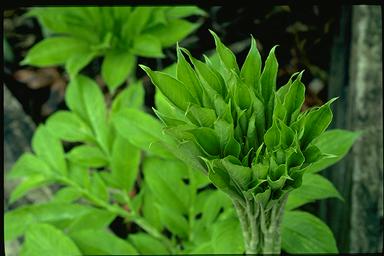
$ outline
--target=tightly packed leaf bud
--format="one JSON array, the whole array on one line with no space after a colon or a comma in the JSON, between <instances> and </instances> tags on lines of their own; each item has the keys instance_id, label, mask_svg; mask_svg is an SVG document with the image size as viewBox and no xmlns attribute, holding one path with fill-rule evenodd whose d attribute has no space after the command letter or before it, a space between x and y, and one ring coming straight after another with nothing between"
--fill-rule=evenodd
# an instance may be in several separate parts
<instances>
[{"instance_id":1,"label":"tightly packed leaf bud","mask_svg":"<svg viewBox=\"0 0 384 256\"><path fill-rule=\"evenodd\" d=\"M295 73L287 83L276 91L276 81L278 65L275 55L275 46L271 50L262 69L261 57L256 46L256 41L251 37L251 48L240 70L232 51L223 44L215 33L211 31L215 41L217 53L221 61L219 65L213 63L209 58L205 57L205 62L195 59L187 49L177 47L178 59L176 77L157 71L153 71L148 67L141 65L154 84L166 99L171 111L164 112L154 111L166 126L165 131L176 139L186 156L200 161L213 184L226 193L234 200L243 206L247 202L255 200L265 208L271 207L278 199L291 190L300 186L303 173L308 166L326 156L311 142L327 128L333 118L330 106L334 99L320 107L310 109L304 112L300 112L305 96L305 87L301 81L302 73Z\"/></svg>"}]
</instances>

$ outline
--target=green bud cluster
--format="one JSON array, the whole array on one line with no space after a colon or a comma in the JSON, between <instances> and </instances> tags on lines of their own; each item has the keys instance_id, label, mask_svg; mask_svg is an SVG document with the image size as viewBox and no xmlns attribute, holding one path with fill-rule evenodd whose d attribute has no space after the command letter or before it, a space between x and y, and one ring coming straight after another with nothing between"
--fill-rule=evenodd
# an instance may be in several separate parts
<instances>
[{"instance_id":1,"label":"green bud cluster","mask_svg":"<svg viewBox=\"0 0 384 256\"><path fill-rule=\"evenodd\" d=\"M155 112L165 125L165 132L173 136L181 147L188 148L183 152L187 157L198 159L214 185L225 192L233 199L243 203L254 200L265 205L279 199L287 192L301 185L302 177L306 167L326 156L311 142L326 130L332 119L330 105L335 99L331 100L322 106L309 109L301 113L301 109L305 98L305 85L301 82L302 72L293 74L287 83L276 91L276 80L278 69L278 64L275 54L276 46L271 49L263 67L260 54L257 48L255 40L252 36L250 51L240 69L233 52L223 44L217 35L211 31L214 38L220 63L216 64L204 55L204 62L193 57L188 50L177 46L177 64L176 77L157 71L153 71L148 67L141 65L159 91L165 98L170 110L165 113L155 109Z\"/></svg>"}]
</instances>

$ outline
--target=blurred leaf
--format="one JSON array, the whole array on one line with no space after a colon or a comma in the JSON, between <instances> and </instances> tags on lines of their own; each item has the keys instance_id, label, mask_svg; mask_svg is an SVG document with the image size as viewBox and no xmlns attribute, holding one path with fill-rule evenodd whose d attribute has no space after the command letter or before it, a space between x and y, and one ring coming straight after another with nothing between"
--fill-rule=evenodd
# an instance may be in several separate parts
<instances>
[{"instance_id":1,"label":"blurred leaf","mask_svg":"<svg viewBox=\"0 0 384 256\"><path fill-rule=\"evenodd\" d=\"M138 254L135 248L129 243L109 232L105 230L94 230L83 230L74 232L69 235L84 255L115 255Z\"/></svg>"},{"instance_id":2,"label":"blurred leaf","mask_svg":"<svg viewBox=\"0 0 384 256\"><path fill-rule=\"evenodd\" d=\"M47 163L54 171L59 173L63 175L67 175L67 167L64 156L64 152L63 147L59 139L55 138L45 125L40 124L36 130L33 136L32 141L32 147L34 151L39 158Z\"/></svg>"},{"instance_id":3,"label":"blurred leaf","mask_svg":"<svg viewBox=\"0 0 384 256\"><path fill-rule=\"evenodd\" d=\"M43 186L48 184L52 182L52 179L48 178L44 175L40 174L35 174L29 176L21 181L12 191L9 199L9 203L11 204L15 202L17 200L26 195L29 191Z\"/></svg>"},{"instance_id":4,"label":"blurred leaf","mask_svg":"<svg viewBox=\"0 0 384 256\"><path fill-rule=\"evenodd\" d=\"M71 239L65 235L62 231L48 224L35 224L27 229L24 243L20 253L21 256L29 256L52 255L62 256L75 255L80 255L80 251Z\"/></svg>"},{"instance_id":5,"label":"blurred leaf","mask_svg":"<svg viewBox=\"0 0 384 256\"><path fill-rule=\"evenodd\" d=\"M40 67L56 65L63 64L67 61L69 57L74 55L79 54L87 50L88 46L85 42L78 39L67 37L54 37L50 38L47 38L40 42L36 44L30 49L25 58L20 64L27 65L32 65Z\"/></svg>"},{"instance_id":6,"label":"blurred leaf","mask_svg":"<svg viewBox=\"0 0 384 256\"><path fill-rule=\"evenodd\" d=\"M160 58L165 57L162 51L161 43L158 38L149 34L143 34L138 36L133 39L133 43L132 52L137 55L143 57L151 57Z\"/></svg>"},{"instance_id":7,"label":"blurred leaf","mask_svg":"<svg viewBox=\"0 0 384 256\"><path fill-rule=\"evenodd\" d=\"M65 98L67 106L84 120L91 127L94 134L100 146L106 154L108 151L108 138L106 116L106 109L104 97L98 85L94 81L87 77L81 75L77 75L73 80L71 80L67 89Z\"/></svg>"},{"instance_id":8,"label":"blurred leaf","mask_svg":"<svg viewBox=\"0 0 384 256\"><path fill-rule=\"evenodd\" d=\"M20 236L23 235L26 230L30 224L38 222L45 222L50 223L56 225L63 221L69 223L74 219L78 218L83 215L89 212L93 208L83 205L77 204L55 203L49 203L45 204L26 205L10 211L7 211L4 216L4 238L6 241L15 239Z\"/></svg>"},{"instance_id":9,"label":"blurred leaf","mask_svg":"<svg viewBox=\"0 0 384 256\"><path fill-rule=\"evenodd\" d=\"M107 52L102 64L101 69L102 76L108 87L110 91L113 91L125 81L134 69L136 65L136 57L129 52L116 50Z\"/></svg>"},{"instance_id":10,"label":"blurred leaf","mask_svg":"<svg viewBox=\"0 0 384 256\"><path fill-rule=\"evenodd\" d=\"M192 23L184 20L178 19L171 20L165 25L161 25L155 26L144 31L144 33L149 34L157 38L161 43L162 47L168 47L173 45L177 42L181 40L194 31L201 25L197 23Z\"/></svg>"},{"instance_id":11,"label":"blurred leaf","mask_svg":"<svg viewBox=\"0 0 384 256\"><path fill-rule=\"evenodd\" d=\"M74 78L79 72L81 70L90 63L95 56L96 56L96 52L86 51L82 52L80 52L71 56L66 62L65 66L70 78Z\"/></svg>"},{"instance_id":12,"label":"blurred leaf","mask_svg":"<svg viewBox=\"0 0 384 256\"><path fill-rule=\"evenodd\" d=\"M335 155L333 157L323 158L309 166L306 171L308 172L315 173L320 171L334 164L340 160L345 156L356 141L361 135L361 133L338 129L334 129L325 132L313 141L313 144L317 146L323 154Z\"/></svg>"},{"instance_id":13,"label":"blurred leaf","mask_svg":"<svg viewBox=\"0 0 384 256\"><path fill-rule=\"evenodd\" d=\"M141 151L130 143L119 134L115 139L112 151L111 168L111 174L114 180L120 189L128 191L131 191L134 184L137 178L141 157Z\"/></svg>"},{"instance_id":14,"label":"blurred leaf","mask_svg":"<svg viewBox=\"0 0 384 256\"><path fill-rule=\"evenodd\" d=\"M49 117L46 122L46 126L49 131L55 136L60 139L71 142L84 141L92 141L93 137L92 131L88 125L80 118L75 113L68 111L59 110Z\"/></svg>"},{"instance_id":15,"label":"blurred leaf","mask_svg":"<svg viewBox=\"0 0 384 256\"><path fill-rule=\"evenodd\" d=\"M282 249L288 253L292 254L305 253L338 253L336 242L330 229L325 223L313 215L306 212L298 211L288 211L285 212L282 224Z\"/></svg>"},{"instance_id":16,"label":"blurred leaf","mask_svg":"<svg viewBox=\"0 0 384 256\"><path fill-rule=\"evenodd\" d=\"M331 198L333 197L338 199L343 200L341 196L337 190L330 181L320 175L308 173L303 175L302 185L298 188L290 192L286 206L286 210L291 210L295 208L299 207L307 203L313 202L313 201L327 198Z\"/></svg>"},{"instance_id":17,"label":"blurred leaf","mask_svg":"<svg viewBox=\"0 0 384 256\"><path fill-rule=\"evenodd\" d=\"M234 254L244 254L244 245L242 233L238 219L235 217L231 218L228 218L224 220L217 222L213 227L212 241L212 245L215 254L227 253Z\"/></svg>"},{"instance_id":18,"label":"blurred leaf","mask_svg":"<svg viewBox=\"0 0 384 256\"><path fill-rule=\"evenodd\" d=\"M142 82L140 81L136 81L138 82L130 83L129 86L119 93L113 101L112 104L112 113L116 113L122 109L127 108L133 108L140 109L143 107L144 103L144 98L145 94Z\"/></svg>"},{"instance_id":19,"label":"blurred leaf","mask_svg":"<svg viewBox=\"0 0 384 256\"><path fill-rule=\"evenodd\" d=\"M91 193L100 199L106 202L108 202L109 196L106 185L105 183L97 172L94 172L92 176L90 190Z\"/></svg>"},{"instance_id":20,"label":"blurred leaf","mask_svg":"<svg viewBox=\"0 0 384 256\"><path fill-rule=\"evenodd\" d=\"M28 152L26 152L20 157L12 167L12 168L8 174L7 172L7 178L9 179L13 179L27 177L32 175L41 174L49 175L53 172L52 171L48 165L43 161L34 155Z\"/></svg>"},{"instance_id":21,"label":"blurred leaf","mask_svg":"<svg viewBox=\"0 0 384 256\"><path fill-rule=\"evenodd\" d=\"M86 145L79 145L81 146L74 147L67 155L68 160L69 160L77 164L82 165L88 167L95 167L93 168L103 167L107 165L108 163L108 159L105 155L98 147Z\"/></svg>"},{"instance_id":22,"label":"blurred leaf","mask_svg":"<svg viewBox=\"0 0 384 256\"><path fill-rule=\"evenodd\" d=\"M103 209L101 209L93 208L92 210L85 214L73 220L73 222L69 225L67 229L68 233L76 232L80 230L84 230L88 229L95 230L107 228L115 218L116 214Z\"/></svg>"},{"instance_id":23,"label":"blurred leaf","mask_svg":"<svg viewBox=\"0 0 384 256\"><path fill-rule=\"evenodd\" d=\"M166 10L166 16L170 19L174 19L187 17L193 15L199 15L206 16L207 14L205 11L195 6L173 6Z\"/></svg>"},{"instance_id":24,"label":"blurred leaf","mask_svg":"<svg viewBox=\"0 0 384 256\"><path fill-rule=\"evenodd\" d=\"M51 200L52 203L70 203L78 199L82 196L81 192L77 189L72 187L65 187L57 191Z\"/></svg>"},{"instance_id":25,"label":"blurred leaf","mask_svg":"<svg viewBox=\"0 0 384 256\"><path fill-rule=\"evenodd\" d=\"M141 254L158 254L156 255L163 254L168 254L170 253L165 246L161 242L149 235L145 233L134 233L136 234L131 234L127 237L132 244L138 251Z\"/></svg>"}]
</instances>

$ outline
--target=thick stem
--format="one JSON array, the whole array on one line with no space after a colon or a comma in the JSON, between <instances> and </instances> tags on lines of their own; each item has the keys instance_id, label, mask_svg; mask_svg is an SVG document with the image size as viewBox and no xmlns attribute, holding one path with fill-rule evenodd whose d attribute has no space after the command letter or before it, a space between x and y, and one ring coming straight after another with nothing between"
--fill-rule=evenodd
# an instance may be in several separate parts
<instances>
[{"instance_id":1,"label":"thick stem","mask_svg":"<svg viewBox=\"0 0 384 256\"><path fill-rule=\"evenodd\" d=\"M234 203L242 228L245 246L246 254L258 254L262 253L275 254L280 254L281 248L281 237L280 228L284 211L285 204L287 199L287 193L269 209L265 209L261 203L254 200L250 200L246 202L246 207L242 206L234 201Z\"/></svg>"}]
</instances>

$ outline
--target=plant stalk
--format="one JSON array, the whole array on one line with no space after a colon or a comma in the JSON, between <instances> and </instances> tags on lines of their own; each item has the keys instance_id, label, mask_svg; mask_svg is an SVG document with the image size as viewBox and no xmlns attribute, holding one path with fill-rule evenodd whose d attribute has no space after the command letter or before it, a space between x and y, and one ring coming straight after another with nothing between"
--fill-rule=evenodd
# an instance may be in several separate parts
<instances>
[{"instance_id":1,"label":"plant stalk","mask_svg":"<svg viewBox=\"0 0 384 256\"><path fill-rule=\"evenodd\" d=\"M281 250L281 234L280 230L286 201L287 201L288 193L275 202L269 201L265 206L260 202L253 200L247 200L245 207L234 200L233 202L237 212L240 222L243 234L245 248L246 254L280 254Z\"/></svg>"}]
</instances>

